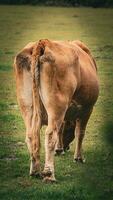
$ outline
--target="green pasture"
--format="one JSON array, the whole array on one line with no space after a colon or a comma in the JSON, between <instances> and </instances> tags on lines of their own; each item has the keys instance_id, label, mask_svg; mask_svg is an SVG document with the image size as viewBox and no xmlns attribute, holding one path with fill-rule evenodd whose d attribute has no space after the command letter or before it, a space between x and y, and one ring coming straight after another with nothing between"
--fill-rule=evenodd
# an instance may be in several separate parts
<instances>
[{"instance_id":1,"label":"green pasture","mask_svg":"<svg viewBox=\"0 0 113 200\"><path fill-rule=\"evenodd\" d=\"M113 9L74 8L47 7L29 6L0 6L0 200L113 200ZM16 53L20 50L29 42L38 40L44 38L59 40L71 40L80 39L89 46L97 62L98 68L98 74L100 81L100 95L88 124L84 144L84 153L86 160L86 164L77 164L73 163L74 141L71 145L70 151L63 156L55 158L56 173L56 177L58 181L56 184L44 184L41 179L38 179L29 177L29 156L25 141L25 128L16 100L15 81L13 69L13 60ZM41 154L42 168L44 164L44 128L41 132L42 140Z\"/></svg>"}]
</instances>

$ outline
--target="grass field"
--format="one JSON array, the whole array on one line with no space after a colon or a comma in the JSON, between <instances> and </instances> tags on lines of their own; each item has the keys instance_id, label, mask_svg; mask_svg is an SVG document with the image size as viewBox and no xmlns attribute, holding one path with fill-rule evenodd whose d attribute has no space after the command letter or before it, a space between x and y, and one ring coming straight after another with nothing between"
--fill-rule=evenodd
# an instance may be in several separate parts
<instances>
[{"instance_id":1,"label":"grass field","mask_svg":"<svg viewBox=\"0 0 113 200\"><path fill-rule=\"evenodd\" d=\"M22 6L0 6L0 200L82 200L113 200L113 9L72 8L65 8ZM29 155L24 141L25 135L25 128L17 105L15 87L15 83L12 64L15 54L29 42L31 41L35 41L42 38L45 38L61 40L72 40L79 39L86 43L90 48L96 59L98 67L98 73L100 81L100 95L93 112L88 125L84 142L84 152L86 159L86 163L82 165L73 163L74 142L72 143L70 152L63 156L55 158L56 162L56 177L58 180L58 184L44 184L41 180L29 177ZM44 164L44 147L43 143L44 135L42 129L42 144L41 153L42 167Z\"/></svg>"}]
</instances>

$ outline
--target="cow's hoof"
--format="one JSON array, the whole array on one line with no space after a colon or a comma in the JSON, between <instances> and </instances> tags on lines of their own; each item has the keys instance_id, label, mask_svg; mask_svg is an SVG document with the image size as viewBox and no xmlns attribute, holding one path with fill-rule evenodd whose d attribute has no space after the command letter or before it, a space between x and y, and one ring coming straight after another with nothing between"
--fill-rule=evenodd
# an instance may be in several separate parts
<instances>
[{"instance_id":1,"label":"cow's hoof","mask_svg":"<svg viewBox=\"0 0 113 200\"><path fill-rule=\"evenodd\" d=\"M55 156L64 155L65 153L63 149L56 149L55 152Z\"/></svg>"},{"instance_id":2,"label":"cow's hoof","mask_svg":"<svg viewBox=\"0 0 113 200\"><path fill-rule=\"evenodd\" d=\"M49 177L53 174L52 173L50 169L46 169L48 170L44 169L46 170L42 171L41 175L43 176L41 177L47 177L45 176Z\"/></svg>"},{"instance_id":3,"label":"cow's hoof","mask_svg":"<svg viewBox=\"0 0 113 200\"><path fill-rule=\"evenodd\" d=\"M75 158L74 161L76 163L85 163L85 159L81 158Z\"/></svg>"},{"instance_id":4,"label":"cow's hoof","mask_svg":"<svg viewBox=\"0 0 113 200\"><path fill-rule=\"evenodd\" d=\"M41 169L39 163L37 163L33 160L31 160L30 167L30 173L29 171L30 176L35 177L40 177L40 173Z\"/></svg>"},{"instance_id":5,"label":"cow's hoof","mask_svg":"<svg viewBox=\"0 0 113 200\"><path fill-rule=\"evenodd\" d=\"M55 178L46 176L46 177L43 178L43 182L46 183L57 183L56 179Z\"/></svg>"},{"instance_id":6,"label":"cow's hoof","mask_svg":"<svg viewBox=\"0 0 113 200\"><path fill-rule=\"evenodd\" d=\"M40 178L42 177L40 172L30 172L30 174L29 174L31 177Z\"/></svg>"}]
</instances>

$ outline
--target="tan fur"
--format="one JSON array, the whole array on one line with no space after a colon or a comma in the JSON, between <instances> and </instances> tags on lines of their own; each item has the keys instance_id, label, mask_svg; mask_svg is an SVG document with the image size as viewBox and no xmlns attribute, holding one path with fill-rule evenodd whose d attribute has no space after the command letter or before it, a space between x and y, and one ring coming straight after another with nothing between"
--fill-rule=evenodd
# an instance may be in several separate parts
<instances>
[{"instance_id":1,"label":"tan fur","mask_svg":"<svg viewBox=\"0 0 113 200\"><path fill-rule=\"evenodd\" d=\"M67 135L68 126L72 127L72 132L74 129L74 123L76 127L76 146L74 158L77 160L82 160L81 150L83 138L85 133L86 126L94 105L97 99L99 90L97 74L97 69L95 61L88 48L88 47L79 41L66 42L60 41L41 40L38 42L32 43L26 46L15 58L15 68L17 91L17 95L18 99L26 126L26 139L31 158L30 174L33 175L40 171L40 129L43 124L48 125L45 132L45 149L46 153L45 160L45 165L43 173L45 180L53 181L55 180L54 167L54 154L55 148L62 148L65 146L66 138L71 138L71 132Z\"/></svg>"}]
</instances>

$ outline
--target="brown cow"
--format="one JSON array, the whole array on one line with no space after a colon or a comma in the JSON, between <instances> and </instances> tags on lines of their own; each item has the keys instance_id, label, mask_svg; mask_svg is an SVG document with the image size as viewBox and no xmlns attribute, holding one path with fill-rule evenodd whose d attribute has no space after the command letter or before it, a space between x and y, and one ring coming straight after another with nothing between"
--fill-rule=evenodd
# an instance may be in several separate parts
<instances>
[{"instance_id":1,"label":"brown cow","mask_svg":"<svg viewBox=\"0 0 113 200\"><path fill-rule=\"evenodd\" d=\"M92 111L94 105L98 97L99 89L96 64L88 48L80 41L70 41L64 42L60 41L40 40L39 42L31 43L26 46L16 57L14 63L16 77L17 95L21 110L26 126L26 140L30 155L31 158L30 175L35 175L40 172L40 129L43 124L47 125L45 133L45 165L43 173L44 179L46 181L55 181L54 166L54 157L55 147L59 152L62 148L66 149L74 137L75 128L76 126L76 147L74 157L75 161L82 161L83 158L81 154L82 143L87 123Z\"/></svg>"}]
</instances>

